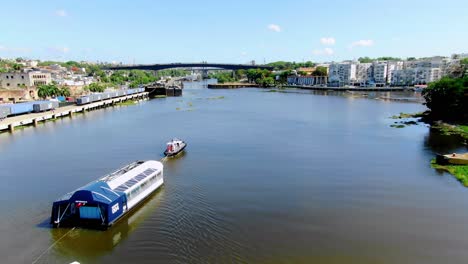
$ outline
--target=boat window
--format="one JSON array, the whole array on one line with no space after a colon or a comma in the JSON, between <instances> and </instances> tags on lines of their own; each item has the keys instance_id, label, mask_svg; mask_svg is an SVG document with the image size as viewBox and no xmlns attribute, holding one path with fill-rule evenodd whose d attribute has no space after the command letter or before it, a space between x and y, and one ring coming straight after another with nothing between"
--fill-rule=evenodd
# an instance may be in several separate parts
<instances>
[{"instance_id":1,"label":"boat window","mask_svg":"<svg viewBox=\"0 0 468 264\"><path fill-rule=\"evenodd\" d=\"M139 181L140 181L147 177L147 175L145 175L141 173L137 175L134 179L138 180Z\"/></svg>"},{"instance_id":2,"label":"boat window","mask_svg":"<svg viewBox=\"0 0 468 264\"><path fill-rule=\"evenodd\" d=\"M143 173L149 176L151 174L157 170L151 169L153 168L149 168L147 169L143 172Z\"/></svg>"},{"instance_id":3,"label":"boat window","mask_svg":"<svg viewBox=\"0 0 468 264\"><path fill-rule=\"evenodd\" d=\"M128 185L126 186L131 187L137 183L137 181L132 179L130 180L126 182L125 181L125 185Z\"/></svg>"}]
</instances>

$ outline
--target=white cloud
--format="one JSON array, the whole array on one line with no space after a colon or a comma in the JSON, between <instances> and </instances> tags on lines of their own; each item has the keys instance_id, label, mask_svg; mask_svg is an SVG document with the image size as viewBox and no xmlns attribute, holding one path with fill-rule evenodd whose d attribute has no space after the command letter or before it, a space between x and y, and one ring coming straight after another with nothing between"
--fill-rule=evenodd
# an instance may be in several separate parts
<instances>
[{"instance_id":1,"label":"white cloud","mask_svg":"<svg viewBox=\"0 0 468 264\"><path fill-rule=\"evenodd\" d=\"M52 53L59 53L64 54L69 52L71 50L67 47L50 47L46 49L48 50L48 51Z\"/></svg>"},{"instance_id":2,"label":"white cloud","mask_svg":"<svg viewBox=\"0 0 468 264\"><path fill-rule=\"evenodd\" d=\"M269 26L268 24L268 29L275 32L281 32L281 27L278 25L274 24L270 24Z\"/></svg>"},{"instance_id":3,"label":"white cloud","mask_svg":"<svg viewBox=\"0 0 468 264\"><path fill-rule=\"evenodd\" d=\"M58 16L61 17L66 17L68 14L65 10L61 9L62 10L58 10L54 13Z\"/></svg>"},{"instance_id":4,"label":"white cloud","mask_svg":"<svg viewBox=\"0 0 468 264\"><path fill-rule=\"evenodd\" d=\"M323 37L325 38L321 38L320 41L323 45L334 45L336 42L335 38L331 37Z\"/></svg>"},{"instance_id":5,"label":"white cloud","mask_svg":"<svg viewBox=\"0 0 468 264\"><path fill-rule=\"evenodd\" d=\"M329 56L334 54L334 50L330 48L326 48L322 50L317 49L312 51L313 54L316 55L324 55Z\"/></svg>"},{"instance_id":6,"label":"white cloud","mask_svg":"<svg viewBox=\"0 0 468 264\"><path fill-rule=\"evenodd\" d=\"M242 53L241 51L241 56L247 56L248 53L244 51Z\"/></svg>"},{"instance_id":7,"label":"white cloud","mask_svg":"<svg viewBox=\"0 0 468 264\"><path fill-rule=\"evenodd\" d=\"M374 41L372 40L360 40L353 42L350 46L350 48L359 47L369 47L374 45Z\"/></svg>"}]
</instances>

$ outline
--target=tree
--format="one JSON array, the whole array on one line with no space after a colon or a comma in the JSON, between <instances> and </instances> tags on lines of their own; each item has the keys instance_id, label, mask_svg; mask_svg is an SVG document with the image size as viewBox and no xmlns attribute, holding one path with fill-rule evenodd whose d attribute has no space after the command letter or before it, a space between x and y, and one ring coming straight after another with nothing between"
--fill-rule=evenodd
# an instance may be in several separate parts
<instances>
[{"instance_id":1,"label":"tree","mask_svg":"<svg viewBox=\"0 0 468 264\"><path fill-rule=\"evenodd\" d=\"M322 66L318 66L312 73L313 76L327 76L328 74L328 72L327 68Z\"/></svg>"},{"instance_id":2,"label":"tree","mask_svg":"<svg viewBox=\"0 0 468 264\"><path fill-rule=\"evenodd\" d=\"M284 71L279 74L278 83L284 84L287 83L287 78L292 74L292 70L287 70L285 71Z\"/></svg>"},{"instance_id":3,"label":"tree","mask_svg":"<svg viewBox=\"0 0 468 264\"><path fill-rule=\"evenodd\" d=\"M414 61L417 59L414 57L409 57L408 56L407 61Z\"/></svg>"},{"instance_id":4,"label":"tree","mask_svg":"<svg viewBox=\"0 0 468 264\"><path fill-rule=\"evenodd\" d=\"M430 109L433 119L439 119L449 121L459 121L468 122L468 77L462 78L455 78L445 77L440 80L429 84L428 88L424 89L422 93L426 101L426 106Z\"/></svg>"},{"instance_id":5,"label":"tree","mask_svg":"<svg viewBox=\"0 0 468 264\"><path fill-rule=\"evenodd\" d=\"M104 92L105 88L104 85L97 83L92 83L85 88L91 92Z\"/></svg>"},{"instance_id":6,"label":"tree","mask_svg":"<svg viewBox=\"0 0 468 264\"><path fill-rule=\"evenodd\" d=\"M361 63L370 63L374 61L375 60L368 57L361 57L357 60Z\"/></svg>"},{"instance_id":7,"label":"tree","mask_svg":"<svg viewBox=\"0 0 468 264\"><path fill-rule=\"evenodd\" d=\"M39 85L38 88L38 96L45 99L45 98L50 97L55 97L61 95L62 95L62 90L58 88L55 84L50 84L46 85L46 84L44 85Z\"/></svg>"},{"instance_id":8,"label":"tree","mask_svg":"<svg viewBox=\"0 0 468 264\"><path fill-rule=\"evenodd\" d=\"M377 58L377 60L382 61L401 61L402 59L397 57L383 56L385 57L381 57Z\"/></svg>"},{"instance_id":9,"label":"tree","mask_svg":"<svg viewBox=\"0 0 468 264\"><path fill-rule=\"evenodd\" d=\"M21 70L22 67L24 67L20 64L14 63L12 66L12 68L16 71Z\"/></svg>"},{"instance_id":10,"label":"tree","mask_svg":"<svg viewBox=\"0 0 468 264\"><path fill-rule=\"evenodd\" d=\"M63 96L68 97L72 94L71 93L69 89L64 87L65 88L60 89L60 95Z\"/></svg>"}]
</instances>

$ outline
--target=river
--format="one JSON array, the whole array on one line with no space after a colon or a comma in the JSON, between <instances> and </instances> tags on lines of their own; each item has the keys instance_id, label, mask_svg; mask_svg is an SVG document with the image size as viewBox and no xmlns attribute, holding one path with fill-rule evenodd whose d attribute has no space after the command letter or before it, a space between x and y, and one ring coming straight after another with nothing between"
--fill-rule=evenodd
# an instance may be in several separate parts
<instances>
[{"instance_id":1,"label":"river","mask_svg":"<svg viewBox=\"0 0 468 264\"><path fill-rule=\"evenodd\" d=\"M212 90L193 87L184 91L184 97L150 100L136 105L103 109L21 130L0 134L0 244L1 263L67 263L74 261L86 263L399 263L468 263L468 190L448 174L437 172L428 163L436 153L467 150L450 138L433 134L426 125L410 126L402 129L390 128L394 121L388 117L403 112L419 112L425 109L423 105L416 103L385 101L340 94L305 91L273 92L258 89ZM137 159L161 159L166 140L176 136L188 141L187 153L165 163L165 185L137 210L107 231L51 229L48 224L52 200Z\"/></svg>"}]
</instances>

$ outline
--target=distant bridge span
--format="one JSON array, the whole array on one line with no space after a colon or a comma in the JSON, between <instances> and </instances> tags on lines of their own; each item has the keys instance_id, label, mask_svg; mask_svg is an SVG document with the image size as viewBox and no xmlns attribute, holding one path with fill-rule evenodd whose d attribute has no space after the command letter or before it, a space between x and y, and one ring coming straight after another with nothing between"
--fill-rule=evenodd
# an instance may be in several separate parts
<instances>
[{"instance_id":1,"label":"distant bridge span","mask_svg":"<svg viewBox=\"0 0 468 264\"><path fill-rule=\"evenodd\" d=\"M232 64L207 63L172 63L168 64L160 64L144 65L122 66L106 67L106 69L113 70L151 70L155 71L167 69L178 68L194 68L207 69L205 70L212 69L224 69L229 70L252 69L264 69L272 71L274 67L259 65Z\"/></svg>"}]
</instances>

